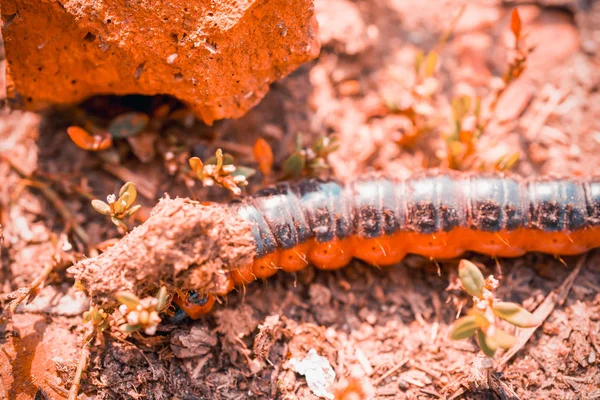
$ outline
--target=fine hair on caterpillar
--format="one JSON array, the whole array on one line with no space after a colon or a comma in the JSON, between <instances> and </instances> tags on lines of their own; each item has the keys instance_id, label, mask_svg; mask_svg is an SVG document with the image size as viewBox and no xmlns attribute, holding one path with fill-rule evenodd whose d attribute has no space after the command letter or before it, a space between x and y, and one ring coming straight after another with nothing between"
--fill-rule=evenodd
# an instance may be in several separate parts
<instances>
[{"instance_id":1,"label":"fine hair on caterpillar","mask_svg":"<svg viewBox=\"0 0 600 400\"><path fill-rule=\"evenodd\" d=\"M250 223L255 247L255 259L245 265L233 266L220 290L206 291L202 301L190 301L178 297L174 300L192 319L208 313L214 304L214 296L224 295L235 287L271 276L281 269L288 272L300 271L310 263L320 269L329 270L344 267L353 257L378 267L397 264L409 253L437 259L452 259L469 250L496 257L517 257L529 252L541 252L556 255L576 255L600 246L600 178L586 180L574 178L540 178L528 179L497 173L467 173L428 171L403 180L371 176L357 179L344 185L332 180L307 179L294 183L283 182L223 207Z\"/></svg>"}]
</instances>

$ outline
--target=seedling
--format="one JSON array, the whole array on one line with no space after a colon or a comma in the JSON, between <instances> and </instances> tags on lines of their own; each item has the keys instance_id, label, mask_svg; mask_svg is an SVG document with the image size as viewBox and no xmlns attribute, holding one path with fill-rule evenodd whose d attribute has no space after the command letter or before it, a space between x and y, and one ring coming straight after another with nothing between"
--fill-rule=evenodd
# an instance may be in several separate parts
<instances>
[{"instance_id":1,"label":"seedling","mask_svg":"<svg viewBox=\"0 0 600 400\"><path fill-rule=\"evenodd\" d=\"M273 161L274 158L272 149L268 142L264 138L259 138L255 143L253 149L254 158L257 162L259 166L259 170L266 176L270 175L272 171Z\"/></svg>"},{"instance_id":2,"label":"seedling","mask_svg":"<svg viewBox=\"0 0 600 400\"><path fill-rule=\"evenodd\" d=\"M398 145L410 148L415 146L423 135L436 127L439 121L434 120L436 108L435 97L440 87L439 80L436 74L440 64L440 53L448 41L467 6L463 6L453 19L450 25L437 42L433 49L426 53L420 49L415 55L414 64L414 73L415 77L410 88L410 95L404 101L396 99L394 93L388 98L384 98L387 111L407 118L401 130L401 135L395 140Z\"/></svg>"},{"instance_id":3,"label":"seedling","mask_svg":"<svg viewBox=\"0 0 600 400\"><path fill-rule=\"evenodd\" d=\"M454 340L460 340L475 336L483 353L489 357L493 357L497 349L510 349L516 342L516 337L498 328L498 318L506 321L512 325L522 328L530 328L539 325L541 321L516 303L504 302L494 297L494 293L499 283L492 275L485 279L477 266L471 262L463 259L458 266L459 278L464 290L473 297L474 306L467 311L467 315L456 320L451 329L450 338Z\"/></svg>"},{"instance_id":4,"label":"seedling","mask_svg":"<svg viewBox=\"0 0 600 400\"><path fill-rule=\"evenodd\" d=\"M319 136L309 148L302 148L302 136L298 134L296 144L296 151L289 156L283 163L283 171L284 177L315 176L321 172L330 168L327 160L329 155L334 152L339 148L338 140L336 136Z\"/></svg>"},{"instance_id":5,"label":"seedling","mask_svg":"<svg viewBox=\"0 0 600 400\"><path fill-rule=\"evenodd\" d=\"M535 48L535 46L526 46L526 39L527 35L522 33L522 25L518 9L514 8L512 12L511 17L511 22L510 27L515 40L512 58L505 72L502 77L502 86L495 94L490 106L490 111L493 113L501 96L506 90L517 78L521 76L525 69L528 57Z\"/></svg>"},{"instance_id":6,"label":"seedling","mask_svg":"<svg viewBox=\"0 0 600 400\"><path fill-rule=\"evenodd\" d=\"M83 323L90 323L93 327L95 331L100 332L106 330L109 326L109 315L102 309L95 306L90 306L89 310L83 313L82 319Z\"/></svg>"},{"instance_id":7,"label":"seedling","mask_svg":"<svg viewBox=\"0 0 600 400\"><path fill-rule=\"evenodd\" d=\"M162 321L158 314L168 306L169 300L166 287L162 286L155 297L148 297L140 300L136 295L128 292L120 292L115 295L117 299L121 304L119 311L127 322L123 324L119 328L126 333L132 333L141 330L148 335L155 335L158 324Z\"/></svg>"},{"instance_id":8,"label":"seedling","mask_svg":"<svg viewBox=\"0 0 600 400\"><path fill-rule=\"evenodd\" d=\"M227 154L224 155L221 149L217 149L215 156L209 159L204 163L197 157L193 157L189 159L189 164L196 177L202 182L204 186L212 186L216 184L225 188L237 196L241 195L241 188L248 185L248 178L255 174L255 170L247 167L239 166L234 165L234 160L232 156Z\"/></svg>"},{"instance_id":9,"label":"seedling","mask_svg":"<svg viewBox=\"0 0 600 400\"><path fill-rule=\"evenodd\" d=\"M107 196L107 203L100 200L96 199L91 202L93 208L99 213L103 215L110 216L112 222L117 226L122 228L127 231L129 229L123 220L135 214L141 207L141 205L133 205L137 196L137 190L135 184L131 182L127 182L120 189L118 198L113 194Z\"/></svg>"},{"instance_id":10,"label":"seedling","mask_svg":"<svg viewBox=\"0 0 600 400\"><path fill-rule=\"evenodd\" d=\"M91 134L86 130L78 126L72 126L67 128L67 132L72 141L79 147L85 150L92 151L100 151L105 150L111 147L113 143L112 137L107 132L101 131Z\"/></svg>"}]
</instances>

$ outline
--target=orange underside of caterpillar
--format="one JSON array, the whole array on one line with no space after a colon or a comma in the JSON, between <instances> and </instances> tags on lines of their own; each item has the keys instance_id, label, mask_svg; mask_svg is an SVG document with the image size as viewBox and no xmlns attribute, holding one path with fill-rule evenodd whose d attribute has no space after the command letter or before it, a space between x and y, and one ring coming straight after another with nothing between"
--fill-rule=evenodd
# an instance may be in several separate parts
<instances>
[{"instance_id":1,"label":"orange underside of caterpillar","mask_svg":"<svg viewBox=\"0 0 600 400\"><path fill-rule=\"evenodd\" d=\"M262 257L255 259L253 263L231 271L229 283L225 292L207 294L206 304L198 305L176 297L175 302L192 318L198 318L211 310L215 301L215 296L225 295L236 286L242 286L258 279L268 278L280 270L288 272L296 272L311 264L322 270L332 270L345 267L354 257L376 266L387 266L399 263L408 253L420 255L434 259L450 259L458 257L466 251L472 251L491 256L502 257L519 257L528 252L540 252L557 255L577 255L596 247L600 247L600 227L589 227L577 231L567 232L547 232L539 230L522 228L510 231L483 232L466 228L456 228L449 232L440 232L433 234L425 234L410 232L398 232L392 235L373 238L364 238L353 236L344 239L321 243L313 239L289 249L276 251Z\"/></svg>"}]
</instances>

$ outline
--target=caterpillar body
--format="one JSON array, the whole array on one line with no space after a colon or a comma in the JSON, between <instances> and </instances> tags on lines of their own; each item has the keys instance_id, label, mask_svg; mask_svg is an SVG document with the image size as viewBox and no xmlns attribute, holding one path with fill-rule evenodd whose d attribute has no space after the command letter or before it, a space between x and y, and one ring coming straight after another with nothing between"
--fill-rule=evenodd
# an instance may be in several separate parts
<instances>
[{"instance_id":1,"label":"caterpillar body","mask_svg":"<svg viewBox=\"0 0 600 400\"><path fill-rule=\"evenodd\" d=\"M408 252L436 259L451 259L469 251L500 257L517 257L529 252L542 252L557 255L576 255L600 246L600 178L591 180L544 178L529 180L497 174L467 174L429 171L403 180L374 177L359 179L345 185L332 180L307 179L294 184L284 182L262 190L252 196L232 202L229 207L241 217L251 223L256 249L254 262L231 271L226 292L259 278L268 278L280 269L290 272L301 270L310 263L321 269L330 270L343 267L354 257L376 266L385 266L399 263ZM214 296L226 293L209 293L185 300L177 298L176 303L193 319L206 313L213 307Z\"/></svg>"}]
</instances>

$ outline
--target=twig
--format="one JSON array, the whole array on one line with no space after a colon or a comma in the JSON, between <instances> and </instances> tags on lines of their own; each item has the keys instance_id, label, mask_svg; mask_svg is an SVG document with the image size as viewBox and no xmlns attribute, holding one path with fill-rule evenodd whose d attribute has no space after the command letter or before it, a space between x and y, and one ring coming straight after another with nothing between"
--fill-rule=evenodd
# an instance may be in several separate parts
<instances>
[{"instance_id":1,"label":"twig","mask_svg":"<svg viewBox=\"0 0 600 400\"><path fill-rule=\"evenodd\" d=\"M367 376L371 376L372 375L374 370L373 369L370 362L366 356L360 348L356 348L355 355L357 359L361 365Z\"/></svg>"},{"instance_id":2,"label":"twig","mask_svg":"<svg viewBox=\"0 0 600 400\"><path fill-rule=\"evenodd\" d=\"M396 372L402 367L409 361L409 358L405 358L385 373L380 377L373 382L373 385L376 386L378 385L390 376Z\"/></svg>"},{"instance_id":3,"label":"twig","mask_svg":"<svg viewBox=\"0 0 600 400\"><path fill-rule=\"evenodd\" d=\"M56 192L47 185L41 182L36 181L19 166L6 157L0 156L1 159L10 165L12 169L16 171L21 177L27 181L28 185L39 189L42 193L53 205L65 222L86 246L89 245L89 238L86 232L77 221L73 213L66 207L64 203L56 193Z\"/></svg>"},{"instance_id":4,"label":"twig","mask_svg":"<svg viewBox=\"0 0 600 400\"><path fill-rule=\"evenodd\" d=\"M25 288L18 289L15 293L18 293L16 297L12 300L7 308L0 318L0 324L6 320L13 315L17 307L26 299L45 281L48 276L52 271L57 264L56 262L50 262L44 269L34 280L32 283Z\"/></svg>"},{"instance_id":5,"label":"twig","mask_svg":"<svg viewBox=\"0 0 600 400\"><path fill-rule=\"evenodd\" d=\"M549 293L544 300L538 307L533 314L541 323L537 327L521 329L518 333L517 338L517 343L509 350L504 354L497 364L500 368L506 364L528 341L534 333L542 324L553 311L557 304L561 305L565 302L569 292L576 278L584 265L586 258L586 253L579 260L575 268L558 288Z\"/></svg>"},{"instance_id":6,"label":"twig","mask_svg":"<svg viewBox=\"0 0 600 400\"><path fill-rule=\"evenodd\" d=\"M434 378L439 380L441 377L441 373L432 369L429 369L424 366L413 361L410 361L410 362L409 366L419 370L429 375Z\"/></svg>"},{"instance_id":7,"label":"twig","mask_svg":"<svg viewBox=\"0 0 600 400\"><path fill-rule=\"evenodd\" d=\"M71 387L69 391L68 400L77 400L79 390L82 376L86 369L87 368L91 352L90 347L91 341L94 339L96 330L92 327L86 334L84 337L83 344L80 357L75 375L73 379Z\"/></svg>"},{"instance_id":8,"label":"twig","mask_svg":"<svg viewBox=\"0 0 600 400\"><path fill-rule=\"evenodd\" d=\"M448 400L452 400L456 399L462 395L466 392L466 390L465 388L461 386L453 393L451 397L448 398Z\"/></svg>"},{"instance_id":9,"label":"twig","mask_svg":"<svg viewBox=\"0 0 600 400\"><path fill-rule=\"evenodd\" d=\"M494 391L501 399L512 400L519 400L518 394L495 374L490 374L489 381L489 385L492 391Z\"/></svg>"},{"instance_id":10,"label":"twig","mask_svg":"<svg viewBox=\"0 0 600 400\"><path fill-rule=\"evenodd\" d=\"M38 188L44 195L54 206L63 219L71 229L85 245L89 247L89 237L85 231L77 221L75 216L59 197L53 189L51 189L48 185L37 183L32 180L31 185Z\"/></svg>"},{"instance_id":11,"label":"twig","mask_svg":"<svg viewBox=\"0 0 600 400\"><path fill-rule=\"evenodd\" d=\"M149 200L156 200L158 188L145 178L139 175L123 166L105 163L101 165L104 170L124 182L130 181L135 183L138 191L140 194Z\"/></svg>"}]
</instances>

